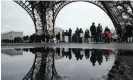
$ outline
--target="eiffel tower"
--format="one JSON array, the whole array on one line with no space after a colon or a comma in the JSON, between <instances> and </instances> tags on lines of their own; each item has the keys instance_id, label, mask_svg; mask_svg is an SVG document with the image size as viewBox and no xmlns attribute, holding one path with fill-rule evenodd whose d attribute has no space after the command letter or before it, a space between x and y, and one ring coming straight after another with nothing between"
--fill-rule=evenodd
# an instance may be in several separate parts
<instances>
[{"instance_id":1,"label":"eiffel tower","mask_svg":"<svg viewBox=\"0 0 133 80\"><path fill-rule=\"evenodd\" d=\"M38 1L22 0L15 0L13 1L20 5L23 9L25 9L32 19L34 23L35 27L35 30L37 34L41 34L51 32L54 34L54 30L55 20L58 14L62 8L68 4L75 2L81 1L91 3L99 7L100 8L109 16L113 23L115 27L115 28L117 32L117 27L119 27L119 26L124 28L124 25L125 27L126 23L128 23L133 25L133 1L98 1L98 0L96 1L92 0L94 1L88 0L60 0L44 1Z\"/></svg>"}]
</instances>

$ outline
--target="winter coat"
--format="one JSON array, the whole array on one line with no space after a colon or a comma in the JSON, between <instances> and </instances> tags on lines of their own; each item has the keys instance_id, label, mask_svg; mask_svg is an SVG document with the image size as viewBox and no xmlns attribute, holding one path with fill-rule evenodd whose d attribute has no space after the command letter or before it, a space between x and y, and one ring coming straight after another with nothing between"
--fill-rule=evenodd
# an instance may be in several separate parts
<instances>
[{"instance_id":1,"label":"winter coat","mask_svg":"<svg viewBox=\"0 0 133 80\"><path fill-rule=\"evenodd\" d=\"M127 37L132 37L133 35L133 31L132 33L133 27L129 25L127 25L126 30Z\"/></svg>"},{"instance_id":2,"label":"winter coat","mask_svg":"<svg viewBox=\"0 0 133 80\"><path fill-rule=\"evenodd\" d=\"M108 38L112 37L111 36L109 32L110 31L106 31L105 33L105 37Z\"/></svg>"},{"instance_id":3,"label":"winter coat","mask_svg":"<svg viewBox=\"0 0 133 80\"><path fill-rule=\"evenodd\" d=\"M94 25L93 24L90 28L91 34L94 35L96 34L96 26Z\"/></svg>"}]
</instances>

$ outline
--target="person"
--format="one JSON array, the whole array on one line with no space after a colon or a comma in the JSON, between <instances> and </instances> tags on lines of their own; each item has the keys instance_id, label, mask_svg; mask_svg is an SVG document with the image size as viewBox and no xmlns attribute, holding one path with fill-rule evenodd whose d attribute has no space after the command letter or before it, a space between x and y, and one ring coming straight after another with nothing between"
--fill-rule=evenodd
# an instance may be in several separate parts
<instances>
[{"instance_id":1,"label":"person","mask_svg":"<svg viewBox=\"0 0 133 80\"><path fill-rule=\"evenodd\" d=\"M65 42L68 43L68 31L66 29L65 36Z\"/></svg>"},{"instance_id":2,"label":"person","mask_svg":"<svg viewBox=\"0 0 133 80\"><path fill-rule=\"evenodd\" d=\"M54 36L53 32L50 36L50 42L53 43L54 43Z\"/></svg>"},{"instance_id":3,"label":"person","mask_svg":"<svg viewBox=\"0 0 133 80\"><path fill-rule=\"evenodd\" d=\"M57 37L57 43L61 42L60 41L60 32L58 32Z\"/></svg>"},{"instance_id":4,"label":"person","mask_svg":"<svg viewBox=\"0 0 133 80\"><path fill-rule=\"evenodd\" d=\"M96 56L97 58L96 54L97 54L95 49L94 48L91 52L91 55L90 60L93 66L95 66L96 60Z\"/></svg>"},{"instance_id":5,"label":"person","mask_svg":"<svg viewBox=\"0 0 133 80\"><path fill-rule=\"evenodd\" d=\"M102 33L103 29L101 25L100 24L99 22L97 29L98 42L102 42Z\"/></svg>"},{"instance_id":6,"label":"person","mask_svg":"<svg viewBox=\"0 0 133 80\"><path fill-rule=\"evenodd\" d=\"M126 42L127 41L126 38L127 38L126 35L126 30L124 26L122 28L122 39L121 37L122 41L122 42Z\"/></svg>"},{"instance_id":7,"label":"person","mask_svg":"<svg viewBox=\"0 0 133 80\"><path fill-rule=\"evenodd\" d=\"M46 33L46 42L49 43L50 36L49 33Z\"/></svg>"},{"instance_id":8,"label":"person","mask_svg":"<svg viewBox=\"0 0 133 80\"><path fill-rule=\"evenodd\" d=\"M85 49L84 51L86 59L89 59L90 55L90 49Z\"/></svg>"},{"instance_id":9,"label":"person","mask_svg":"<svg viewBox=\"0 0 133 80\"><path fill-rule=\"evenodd\" d=\"M115 30L111 30L111 36L112 42L117 42L118 37Z\"/></svg>"},{"instance_id":10,"label":"person","mask_svg":"<svg viewBox=\"0 0 133 80\"><path fill-rule=\"evenodd\" d=\"M121 40L122 36L122 32L121 25L119 23L116 29L117 29L118 39L118 41L121 42L122 38Z\"/></svg>"},{"instance_id":11,"label":"person","mask_svg":"<svg viewBox=\"0 0 133 80\"><path fill-rule=\"evenodd\" d=\"M127 34L126 32L127 36L127 40L128 44L130 42L132 42L132 38L133 34L132 32L133 28L132 26L128 24L126 27L126 30Z\"/></svg>"},{"instance_id":12,"label":"person","mask_svg":"<svg viewBox=\"0 0 133 80\"><path fill-rule=\"evenodd\" d=\"M70 27L69 30L69 35L68 33L69 39L69 43L71 43L71 41L72 31Z\"/></svg>"},{"instance_id":13,"label":"person","mask_svg":"<svg viewBox=\"0 0 133 80\"><path fill-rule=\"evenodd\" d=\"M111 36L109 31L106 31L105 34L105 43L110 43L110 40Z\"/></svg>"},{"instance_id":14,"label":"person","mask_svg":"<svg viewBox=\"0 0 133 80\"><path fill-rule=\"evenodd\" d=\"M90 28L91 34L91 42L97 40L95 39L96 35L96 27L94 22L93 22Z\"/></svg>"},{"instance_id":15,"label":"person","mask_svg":"<svg viewBox=\"0 0 133 80\"><path fill-rule=\"evenodd\" d=\"M65 42L65 38L64 40L65 37L65 33L63 29L62 31L62 41Z\"/></svg>"},{"instance_id":16,"label":"person","mask_svg":"<svg viewBox=\"0 0 133 80\"><path fill-rule=\"evenodd\" d=\"M106 27L104 32L107 32L107 30L110 34L110 29L107 27Z\"/></svg>"},{"instance_id":17,"label":"person","mask_svg":"<svg viewBox=\"0 0 133 80\"><path fill-rule=\"evenodd\" d=\"M108 41L107 38L108 40L107 35L109 31L109 35L110 33L110 29L107 27L109 26L105 27L104 33L104 38L105 42L105 43ZM106 33L107 31L107 34L105 34ZM111 38L111 35L110 36Z\"/></svg>"},{"instance_id":18,"label":"person","mask_svg":"<svg viewBox=\"0 0 133 80\"><path fill-rule=\"evenodd\" d=\"M90 35L89 36L89 31L90 30L86 29L84 37L85 38L85 42L89 43L89 39Z\"/></svg>"},{"instance_id":19,"label":"person","mask_svg":"<svg viewBox=\"0 0 133 80\"><path fill-rule=\"evenodd\" d=\"M75 32L76 36L76 42L79 43L79 36L80 38L79 28L77 28Z\"/></svg>"},{"instance_id":20,"label":"person","mask_svg":"<svg viewBox=\"0 0 133 80\"><path fill-rule=\"evenodd\" d=\"M80 43L84 42L83 41L83 38L84 36L82 28L81 27L79 32L80 34Z\"/></svg>"},{"instance_id":21,"label":"person","mask_svg":"<svg viewBox=\"0 0 133 80\"><path fill-rule=\"evenodd\" d=\"M58 44L58 34L56 34L56 40Z\"/></svg>"}]
</instances>

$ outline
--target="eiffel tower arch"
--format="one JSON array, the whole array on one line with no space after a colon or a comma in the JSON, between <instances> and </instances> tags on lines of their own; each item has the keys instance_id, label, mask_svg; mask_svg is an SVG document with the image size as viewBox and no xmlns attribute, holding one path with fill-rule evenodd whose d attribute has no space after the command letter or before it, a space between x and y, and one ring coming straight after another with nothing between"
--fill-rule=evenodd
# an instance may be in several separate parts
<instances>
[{"instance_id":1,"label":"eiffel tower arch","mask_svg":"<svg viewBox=\"0 0 133 80\"><path fill-rule=\"evenodd\" d=\"M38 34L49 33L47 32L52 33L50 32L54 33L54 30L55 26L54 28L56 18L61 9L68 4L72 3L73 2L77 2L76 0L70 1L62 1L58 0L52 1L23 1L24 0L20 1L14 0L14 2L15 2L21 6L21 7L25 9L32 19L34 23L36 32ZM86 0L83 2L88 2L93 4L99 7L100 8L109 16L113 23L115 27L116 28L120 26L125 26L125 25L127 22L131 24L133 24L133 8L132 9L133 5L133 2L129 1L94 1ZM128 11L128 7L124 7L128 5L127 4L131 4L128 6L130 6L132 11L129 14ZM123 12L126 16L130 17L125 19L124 15L123 17ZM77 0L80 1L84 1L82 0ZM130 18L131 16L132 18ZM116 30L117 32L117 29Z\"/></svg>"}]
</instances>

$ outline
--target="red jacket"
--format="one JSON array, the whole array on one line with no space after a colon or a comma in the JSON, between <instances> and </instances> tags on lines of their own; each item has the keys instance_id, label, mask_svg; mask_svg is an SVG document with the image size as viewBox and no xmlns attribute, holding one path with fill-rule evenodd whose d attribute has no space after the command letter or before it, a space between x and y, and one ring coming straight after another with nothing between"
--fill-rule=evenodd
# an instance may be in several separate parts
<instances>
[{"instance_id":1,"label":"red jacket","mask_svg":"<svg viewBox=\"0 0 133 80\"><path fill-rule=\"evenodd\" d=\"M111 35L107 30L105 33L106 38L110 38L111 36Z\"/></svg>"}]
</instances>

